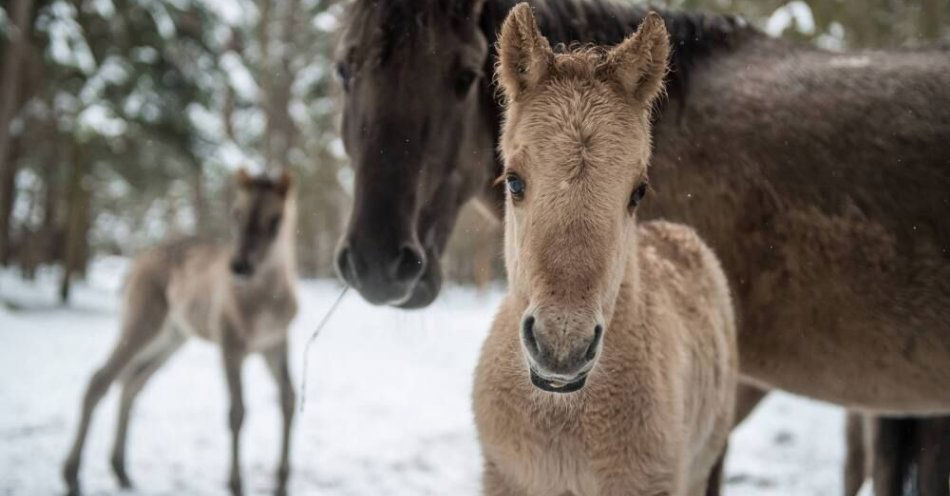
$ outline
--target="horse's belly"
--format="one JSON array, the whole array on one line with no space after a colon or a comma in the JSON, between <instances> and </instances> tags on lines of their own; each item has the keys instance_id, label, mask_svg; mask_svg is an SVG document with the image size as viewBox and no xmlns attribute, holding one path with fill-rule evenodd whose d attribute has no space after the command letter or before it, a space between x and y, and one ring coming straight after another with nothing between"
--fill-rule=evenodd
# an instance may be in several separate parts
<instances>
[{"instance_id":1,"label":"horse's belly","mask_svg":"<svg viewBox=\"0 0 950 496\"><path fill-rule=\"evenodd\" d=\"M813 319L789 318L776 320L772 325L757 327L752 324L739 334L741 374L747 379L775 388L852 408L883 414L945 414L950 412L950 323L901 322L886 318L887 308L881 308L876 315L869 313L869 317L845 314L838 318ZM820 315L830 313L826 303L816 301L804 309L807 314Z\"/></svg>"},{"instance_id":2,"label":"horse's belly","mask_svg":"<svg viewBox=\"0 0 950 496\"><path fill-rule=\"evenodd\" d=\"M914 251L903 246L897 237L876 220L853 215L831 215L812 209L791 209L778 215L763 232L749 236L741 262L735 252L723 254L732 272L741 325L739 336L741 374L770 386L849 407L884 413L907 414L950 413L950 283L950 263L931 245L921 240Z\"/></svg>"}]
</instances>

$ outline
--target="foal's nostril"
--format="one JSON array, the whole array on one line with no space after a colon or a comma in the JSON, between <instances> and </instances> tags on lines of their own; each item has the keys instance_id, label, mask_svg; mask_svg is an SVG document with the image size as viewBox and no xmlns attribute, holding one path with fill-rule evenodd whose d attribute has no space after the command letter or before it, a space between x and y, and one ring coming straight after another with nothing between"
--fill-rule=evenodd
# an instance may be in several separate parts
<instances>
[{"instance_id":1,"label":"foal's nostril","mask_svg":"<svg viewBox=\"0 0 950 496\"><path fill-rule=\"evenodd\" d=\"M251 272L251 264L244 260L236 260L231 260L230 268L233 273L237 275L249 275Z\"/></svg>"},{"instance_id":2,"label":"foal's nostril","mask_svg":"<svg viewBox=\"0 0 950 496\"><path fill-rule=\"evenodd\" d=\"M599 324L594 327L594 336L585 354L586 359L589 361L594 359L596 355L600 342L602 338L603 330L602 326Z\"/></svg>"},{"instance_id":3,"label":"foal's nostril","mask_svg":"<svg viewBox=\"0 0 950 496\"><path fill-rule=\"evenodd\" d=\"M421 274L424 269L425 259L421 250L410 245L404 245L395 264L395 277L397 281L411 281L417 278Z\"/></svg>"},{"instance_id":4,"label":"foal's nostril","mask_svg":"<svg viewBox=\"0 0 950 496\"><path fill-rule=\"evenodd\" d=\"M527 316L522 323L522 328L523 338L528 349L533 354L537 354L541 352L534 332L534 328L535 318L532 316Z\"/></svg>"}]
</instances>

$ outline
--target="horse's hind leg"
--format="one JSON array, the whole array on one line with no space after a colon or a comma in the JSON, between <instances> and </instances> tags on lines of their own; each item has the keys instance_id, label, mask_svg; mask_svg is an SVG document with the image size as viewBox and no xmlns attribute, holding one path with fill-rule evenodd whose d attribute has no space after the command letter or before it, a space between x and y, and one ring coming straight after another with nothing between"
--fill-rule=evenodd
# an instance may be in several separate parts
<instances>
[{"instance_id":1,"label":"horse's hind leg","mask_svg":"<svg viewBox=\"0 0 950 496\"><path fill-rule=\"evenodd\" d=\"M919 451L916 453L918 488L920 496L950 496L950 417L933 417L918 419L916 432Z\"/></svg>"},{"instance_id":2,"label":"horse's hind leg","mask_svg":"<svg viewBox=\"0 0 950 496\"><path fill-rule=\"evenodd\" d=\"M916 419L910 418L892 418L876 417L871 420L875 427L873 434L873 479L874 495L879 496L902 496L904 484L908 477L912 456L911 452L914 441L914 431Z\"/></svg>"},{"instance_id":3,"label":"horse's hind leg","mask_svg":"<svg viewBox=\"0 0 950 496\"><path fill-rule=\"evenodd\" d=\"M276 496L285 496L286 488L290 469L289 456L293 415L296 401L295 394L288 367L287 341L284 342L265 352L264 356L269 370L277 383L279 390L283 422L282 441L277 476L277 483L275 492Z\"/></svg>"},{"instance_id":4,"label":"horse's hind leg","mask_svg":"<svg viewBox=\"0 0 950 496\"><path fill-rule=\"evenodd\" d=\"M156 336L164 322L167 306L162 295L158 297L149 301L141 297L131 298L126 313L126 319L118 341L104 365L95 372L89 382L83 399L79 424L73 445L64 463L63 476L68 488L68 495L79 495L78 472L83 448L94 410L112 383L125 368L132 358ZM130 304L133 300L143 303L136 305Z\"/></svg>"},{"instance_id":5,"label":"horse's hind leg","mask_svg":"<svg viewBox=\"0 0 950 496\"><path fill-rule=\"evenodd\" d=\"M185 337L170 326L166 326L160 335L135 357L121 377L122 391L120 400L116 435L113 447L111 462L115 474L121 487L129 489L132 485L125 468L126 443L131 409L136 398L148 381L184 343Z\"/></svg>"}]
</instances>

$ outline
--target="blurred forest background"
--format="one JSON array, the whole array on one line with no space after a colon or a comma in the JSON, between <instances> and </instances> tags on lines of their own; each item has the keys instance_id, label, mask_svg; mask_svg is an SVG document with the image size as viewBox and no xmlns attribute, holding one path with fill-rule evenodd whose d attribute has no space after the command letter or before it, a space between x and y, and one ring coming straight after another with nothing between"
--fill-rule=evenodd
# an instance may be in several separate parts
<instances>
[{"instance_id":1,"label":"blurred forest background","mask_svg":"<svg viewBox=\"0 0 950 496\"><path fill-rule=\"evenodd\" d=\"M0 11L0 263L18 268L29 278L42 265L62 267L62 298L68 299L70 281L82 276L88 261L98 254L133 255L136 251L165 237L198 232L226 238L231 172L242 165L254 171L292 168L299 180L299 260L305 276L330 276L333 250L349 209L352 177L337 134L339 97L332 64L334 34L348 2L335 0L2 0ZM773 35L800 39L831 50L922 45L950 39L950 0L670 0L653 4L740 14ZM467 209L451 242L445 269L455 281L483 283L499 275L499 229L472 209Z\"/></svg>"}]
</instances>

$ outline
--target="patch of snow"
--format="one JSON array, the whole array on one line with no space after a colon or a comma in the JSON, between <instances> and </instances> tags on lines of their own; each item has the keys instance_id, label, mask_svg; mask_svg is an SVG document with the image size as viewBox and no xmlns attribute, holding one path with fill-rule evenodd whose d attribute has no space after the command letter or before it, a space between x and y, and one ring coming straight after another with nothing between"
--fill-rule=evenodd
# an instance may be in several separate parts
<instances>
[{"instance_id":1,"label":"patch of snow","mask_svg":"<svg viewBox=\"0 0 950 496\"><path fill-rule=\"evenodd\" d=\"M842 51L845 47L844 41L845 33L845 27L840 23L836 21L830 24L827 33L824 33L817 37L816 44L821 48L832 51Z\"/></svg>"},{"instance_id":2,"label":"patch of snow","mask_svg":"<svg viewBox=\"0 0 950 496\"><path fill-rule=\"evenodd\" d=\"M49 45L48 50L51 57L58 64L71 67L75 67L87 74L91 74L95 69L96 65L95 60L82 32L82 28L76 19L77 13L74 6L63 0L58 0L48 6L38 20L38 28L49 35Z\"/></svg>"},{"instance_id":3,"label":"patch of snow","mask_svg":"<svg viewBox=\"0 0 950 496\"><path fill-rule=\"evenodd\" d=\"M449 287L430 309L411 312L370 306L350 292L311 349L307 402L295 421L290 493L357 496L479 495L481 461L470 409L472 373L482 342L502 294L498 288L483 294L467 288ZM71 442L86 381L112 348L119 324L119 289L128 261L119 257L96 260L87 281L76 283L73 304L61 308L56 301L57 269L42 269L34 282L20 280L11 270L0 271L0 299L14 302L17 309L0 310L0 485L0 494L56 494L62 491L59 467ZM226 392L218 347L195 339L183 348L148 385L135 406L129 441L128 468L140 495L190 494L200 496L225 494L229 452ZM839 492L843 444L842 412L839 408L775 393L733 435L727 467L727 495L833 495ZM276 390L261 360L252 356L244 373L247 416L243 432L243 473L248 494L267 494L271 491L279 440L280 417ZM99 406L88 440L81 475L86 495L116 494L117 488L108 463L115 422L118 394L113 390ZM295 384L301 384L302 345L340 290L336 282L307 280L300 285L301 311L291 330L292 370Z\"/></svg>"},{"instance_id":4,"label":"patch of snow","mask_svg":"<svg viewBox=\"0 0 950 496\"><path fill-rule=\"evenodd\" d=\"M248 69L239 55L232 51L228 51L221 56L220 63L225 72L227 73L231 87L234 89L238 96L247 101L256 101L259 91L258 85Z\"/></svg>"},{"instance_id":5,"label":"patch of snow","mask_svg":"<svg viewBox=\"0 0 950 496\"><path fill-rule=\"evenodd\" d=\"M336 30L339 25L339 20L337 16L327 10L316 15L313 20L314 26L318 29L325 32L332 32Z\"/></svg>"},{"instance_id":6,"label":"patch of snow","mask_svg":"<svg viewBox=\"0 0 950 496\"><path fill-rule=\"evenodd\" d=\"M765 31L772 36L780 36L785 30L794 25L797 31L803 34L813 34L815 31L815 23L813 14L809 5L802 0L793 0L778 8L772 13L766 23Z\"/></svg>"},{"instance_id":7,"label":"patch of snow","mask_svg":"<svg viewBox=\"0 0 950 496\"><path fill-rule=\"evenodd\" d=\"M96 103L85 108L79 115L77 119L80 131L92 131L102 136L113 137L121 136L125 131L127 126L124 120L120 118L108 107L104 105Z\"/></svg>"}]
</instances>

